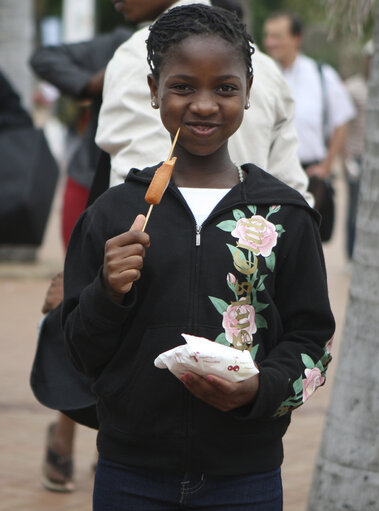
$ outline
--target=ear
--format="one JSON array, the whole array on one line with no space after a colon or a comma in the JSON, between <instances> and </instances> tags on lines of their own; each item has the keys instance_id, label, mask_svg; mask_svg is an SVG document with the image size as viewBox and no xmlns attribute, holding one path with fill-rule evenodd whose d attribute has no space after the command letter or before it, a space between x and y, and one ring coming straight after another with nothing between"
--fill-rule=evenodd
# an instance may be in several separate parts
<instances>
[{"instance_id":1,"label":"ear","mask_svg":"<svg viewBox=\"0 0 379 511\"><path fill-rule=\"evenodd\" d=\"M253 77L250 77L248 81L247 82L246 96L245 103L245 109L248 109L250 106L250 95L251 89L253 82Z\"/></svg>"},{"instance_id":2,"label":"ear","mask_svg":"<svg viewBox=\"0 0 379 511\"><path fill-rule=\"evenodd\" d=\"M159 108L158 99L158 84L155 78L151 72L147 77L148 84L150 89L151 103L154 109L155 108Z\"/></svg>"}]
</instances>

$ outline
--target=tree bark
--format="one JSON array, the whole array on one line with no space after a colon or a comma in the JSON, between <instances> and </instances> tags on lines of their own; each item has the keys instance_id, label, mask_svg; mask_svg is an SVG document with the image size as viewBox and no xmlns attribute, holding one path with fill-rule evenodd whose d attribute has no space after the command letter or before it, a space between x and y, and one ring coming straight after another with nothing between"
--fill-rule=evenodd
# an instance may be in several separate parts
<instances>
[{"instance_id":1,"label":"tree bark","mask_svg":"<svg viewBox=\"0 0 379 511\"><path fill-rule=\"evenodd\" d=\"M21 97L25 107L30 111L32 100L33 77L28 64L28 60L32 52L34 40L33 0L0 0L0 67Z\"/></svg>"},{"instance_id":2,"label":"tree bark","mask_svg":"<svg viewBox=\"0 0 379 511\"><path fill-rule=\"evenodd\" d=\"M375 54L372 60L366 125L366 146L360 194L353 271L342 341L334 383L308 504L308 511L377 511L379 507L379 366L379 6L376 13L374 34Z\"/></svg>"}]
</instances>

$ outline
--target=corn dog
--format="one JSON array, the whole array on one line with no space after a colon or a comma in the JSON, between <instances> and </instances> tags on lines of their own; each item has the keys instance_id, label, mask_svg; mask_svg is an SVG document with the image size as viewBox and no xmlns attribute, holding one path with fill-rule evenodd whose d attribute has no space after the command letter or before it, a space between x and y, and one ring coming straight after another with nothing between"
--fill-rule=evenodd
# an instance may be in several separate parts
<instances>
[{"instance_id":1,"label":"corn dog","mask_svg":"<svg viewBox=\"0 0 379 511\"><path fill-rule=\"evenodd\" d=\"M153 206L159 204L168 185L177 159L176 157L171 158L174 148L180 132L180 128L178 128L167 160L157 169L145 195L145 200L150 206L142 230L144 231L150 216Z\"/></svg>"},{"instance_id":2,"label":"corn dog","mask_svg":"<svg viewBox=\"0 0 379 511\"><path fill-rule=\"evenodd\" d=\"M177 158L174 156L171 160L167 160L157 169L153 178L146 193L145 197L145 201L149 204L155 205L159 204L166 189L170 180Z\"/></svg>"}]
</instances>

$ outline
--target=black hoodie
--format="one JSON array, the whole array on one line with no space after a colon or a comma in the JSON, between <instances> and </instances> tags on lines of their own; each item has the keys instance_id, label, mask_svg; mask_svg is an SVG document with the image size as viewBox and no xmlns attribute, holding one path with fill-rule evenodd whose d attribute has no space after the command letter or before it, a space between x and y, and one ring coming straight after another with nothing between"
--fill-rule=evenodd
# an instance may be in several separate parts
<instances>
[{"instance_id":1,"label":"black hoodie","mask_svg":"<svg viewBox=\"0 0 379 511\"><path fill-rule=\"evenodd\" d=\"M328 298L324 261L318 230L318 216L297 192L262 170L250 164L242 166L248 177L228 192L200 228L172 180L160 204L154 208L147 228L152 244L147 250L141 279L135 283L121 305L111 302L103 288L101 274L106 240L128 230L138 213L146 213L145 193L156 167L130 171L125 183L106 192L81 217L73 233L66 258L63 318L67 348L74 365L85 374L95 378L94 391L98 398L99 429L98 446L100 455L119 463L151 469L187 471L226 475L264 472L277 468L283 460L282 438L289 424L292 409L302 404L324 380L325 369L330 360L329 348L335 325ZM184 343L181 333L197 335L242 349L249 349L260 370L260 386L255 402L230 412L222 412L197 399L169 371L156 368L153 360L162 352Z\"/></svg>"}]
</instances>

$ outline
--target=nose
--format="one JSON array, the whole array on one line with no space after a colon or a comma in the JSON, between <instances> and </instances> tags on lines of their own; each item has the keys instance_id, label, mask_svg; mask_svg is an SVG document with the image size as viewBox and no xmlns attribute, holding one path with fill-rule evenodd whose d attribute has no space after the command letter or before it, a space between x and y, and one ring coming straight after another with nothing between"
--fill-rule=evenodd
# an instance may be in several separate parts
<instances>
[{"instance_id":1,"label":"nose","mask_svg":"<svg viewBox=\"0 0 379 511\"><path fill-rule=\"evenodd\" d=\"M217 100L211 92L201 92L199 91L193 99L190 105L190 109L192 113L199 115L203 117L208 117L218 112L219 106Z\"/></svg>"}]
</instances>

